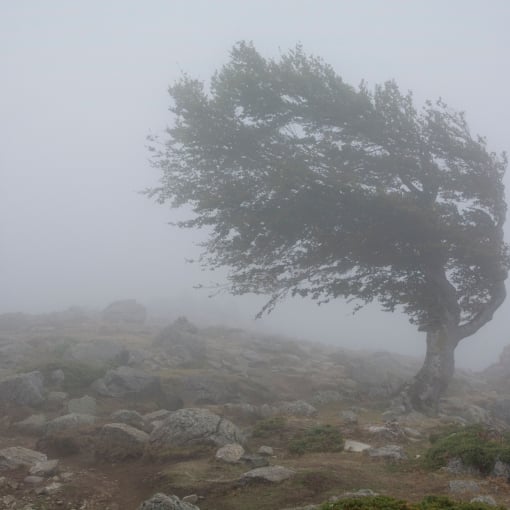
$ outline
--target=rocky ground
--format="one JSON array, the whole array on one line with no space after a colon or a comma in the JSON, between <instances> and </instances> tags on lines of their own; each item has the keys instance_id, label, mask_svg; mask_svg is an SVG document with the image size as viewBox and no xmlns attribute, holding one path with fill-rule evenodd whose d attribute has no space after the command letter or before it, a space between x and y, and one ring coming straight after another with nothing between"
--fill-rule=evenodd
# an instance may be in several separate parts
<instances>
[{"instance_id":1,"label":"rocky ground","mask_svg":"<svg viewBox=\"0 0 510 510\"><path fill-rule=\"evenodd\" d=\"M429 494L444 494L466 502L477 497L510 507L510 466L500 466L484 477L457 464L442 470L429 470L420 462L430 445L429 434L448 424L482 423L501 432L508 429L510 421L510 349L502 353L500 362L481 373L458 372L437 416L427 417L416 413L404 414L395 398L401 386L416 373L420 361L383 352L351 352L323 345L259 335L225 327L199 328L183 317L168 325L146 319L145 310L133 301L114 303L99 315L75 309L44 316L16 314L0 315L0 509L33 510L53 509L98 510L201 510L314 508L322 502L351 493L379 493L416 501ZM325 429L339 432L344 441L318 452L297 451L294 441L307 431Z\"/></svg>"}]
</instances>

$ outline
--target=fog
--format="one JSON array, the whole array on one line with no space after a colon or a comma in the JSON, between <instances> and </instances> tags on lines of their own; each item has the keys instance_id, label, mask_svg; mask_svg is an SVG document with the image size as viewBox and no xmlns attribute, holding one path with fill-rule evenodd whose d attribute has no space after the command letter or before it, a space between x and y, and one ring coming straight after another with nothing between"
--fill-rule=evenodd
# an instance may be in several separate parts
<instances>
[{"instance_id":1,"label":"fog","mask_svg":"<svg viewBox=\"0 0 510 510\"><path fill-rule=\"evenodd\" d=\"M353 316L350 307L339 301L320 307L307 300L286 300L270 315L256 322L253 318L265 300L259 296L207 298L207 292L193 289L196 284L221 281L221 274L204 272L184 260L196 256L201 233L179 230L168 225L179 213L155 204L137 192L157 182L158 172L149 166L146 135L161 132L170 123L168 87L183 71L205 80L227 60L229 50L237 40L251 40L265 56L275 56L301 42L306 52L324 57L349 84L357 85L364 78L370 85L394 78L403 90L411 89L418 103L441 96L450 106L465 111L472 130L486 136L492 151L509 149L507 121L510 117L510 75L508 63L510 4L505 0L412 2L401 0L319 2L290 0L268 1L160 1L92 0L40 2L40 0L3 2L0 8L0 312L47 312L75 305L99 308L118 298L134 298L154 309L186 314L191 320L262 329L354 348L380 349L422 355L426 342L401 313L384 314L374 305ZM478 369L495 361L508 339L510 298L496 314L494 320L475 336L464 340L458 349L458 365Z\"/></svg>"}]
</instances>

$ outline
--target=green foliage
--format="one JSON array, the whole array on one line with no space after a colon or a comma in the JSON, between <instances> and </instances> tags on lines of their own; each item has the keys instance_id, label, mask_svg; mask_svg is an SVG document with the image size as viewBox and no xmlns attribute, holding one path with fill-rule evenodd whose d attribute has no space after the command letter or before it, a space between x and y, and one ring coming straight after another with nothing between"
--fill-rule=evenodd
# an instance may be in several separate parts
<instances>
[{"instance_id":1,"label":"green foliage","mask_svg":"<svg viewBox=\"0 0 510 510\"><path fill-rule=\"evenodd\" d=\"M481 503L475 503L455 502L444 496L429 496L425 498L419 503L416 504L386 496L376 496L374 497L366 497L342 499L334 503L326 503L321 506L319 510L487 510L491 509L502 510L503 506L494 507Z\"/></svg>"},{"instance_id":2,"label":"green foliage","mask_svg":"<svg viewBox=\"0 0 510 510\"><path fill-rule=\"evenodd\" d=\"M446 466L449 460L459 458L466 465L477 469L483 474L489 474L498 459L504 462L510 462L510 437L489 430L480 425L474 425L455 430L447 430L432 438L432 445L426 453L425 462L428 467L435 468Z\"/></svg>"},{"instance_id":3,"label":"green foliage","mask_svg":"<svg viewBox=\"0 0 510 510\"><path fill-rule=\"evenodd\" d=\"M280 434L285 430L287 424L286 419L282 416L274 416L258 421L255 425L253 431L253 436L256 437L263 438L270 437L275 435Z\"/></svg>"},{"instance_id":4,"label":"green foliage","mask_svg":"<svg viewBox=\"0 0 510 510\"><path fill-rule=\"evenodd\" d=\"M186 76L169 88L175 122L169 129L167 141L152 148L154 165L162 170L161 186L147 190L148 195L173 207L190 206L195 216L176 224L184 228L207 227L210 237L203 245L202 265L214 268L229 267L227 289L234 294L258 293L272 296L263 310L269 310L288 294L310 297L322 302L339 297L357 300L360 306L377 298L388 312L401 305L413 322L428 330L452 323L473 322L461 332L467 337L493 316L489 312L482 321L480 314L488 307L494 310L502 303L509 260L502 233L506 210L503 181L507 160L489 151L483 138L471 134L463 114L450 109L443 101L429 102L417 110L410 93L403 94L392 80L369 91L366 86L351 87L322 59L307 55L299 46L277 59L265 59L251 44L241 42L232 49L230 61L215 74L208 85Z\"/></svg>"},{"instance_id":5,"label":"green foliage","mask_svg":"<svg viewBox=\"0 0 510 510\"><path fill-rule=\"evenodd\" d=\"M300 455L309 452L336 452L343 451L344 443L342 436L338 428L328 425L317 425L304 431L293 438L290 442L288 448L291 453Z\"/></svg>"}]
</instances>

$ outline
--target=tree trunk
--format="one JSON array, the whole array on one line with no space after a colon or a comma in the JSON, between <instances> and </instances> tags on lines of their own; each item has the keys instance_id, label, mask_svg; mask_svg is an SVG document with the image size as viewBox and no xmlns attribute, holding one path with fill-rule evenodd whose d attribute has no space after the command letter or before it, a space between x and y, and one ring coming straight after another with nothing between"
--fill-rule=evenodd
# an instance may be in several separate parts
<instances>
[{"instance_id":1,"label":"tree trunk","mask_svg":"<svg viewBox=\"0 0 510 510\"><path fill-rule=\"evenodd\" d=\"M447 388L455 370L454 351L460 339L458 335L453 331L446 328L435 331L427 332L427 347L425 360L423 366L415 377L414 380L406 390L405 395L407 406L420 411L436 413L441 396Z\"/></svg>"}]
</instances>

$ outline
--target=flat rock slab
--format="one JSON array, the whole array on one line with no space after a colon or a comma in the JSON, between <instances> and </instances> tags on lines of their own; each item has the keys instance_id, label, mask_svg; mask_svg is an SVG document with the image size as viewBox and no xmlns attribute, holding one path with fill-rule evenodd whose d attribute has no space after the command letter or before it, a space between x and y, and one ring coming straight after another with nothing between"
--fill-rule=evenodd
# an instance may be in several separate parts
<instances>
[{"instance_id":1,"label":"flat rock slab","mask_svg":"<svg viewBox=\"0 0 510 510\"><path fill-rule=\"evenodd\" d=\"M240 479L243 481L265 481L273 483L278 483L288 479L295 475L297 473L293 470L289 469L282 466L268 466L254 469L243 474Z\"/></svg>"},{"instance_id":2,"label":"flat rock slab","mask_svg":"<svg viewBox=\"0 0 510 510\"><path fill-rule=\"evenodd\" d=\"M31 467L40 462L43 462L47 460L47 456L45 454L23 447L10 447L0 450L0 469L15 469L19 467Z\"/></svg>"},{"instance_id":3,"label":"flat rock slab","mask_svg":"<svg viewBox=\"0 0 510 510\"><path fill-rule=\"evenodd\" d=\"M364 443L352 440L345 440L344 445L344 451L360 453L372 449L371 445Z\"/></svg>"},{"instance_id":4,"label":"flat rock slab","mask_svg":"<svg viewBox=\"0 0 510 510\"><path fill-rule=\"evenodd\" d=\"M378 448L371 448L368 452L369 456L373 458L383 458L393 460L405 460L408 458L402 446L398 445L388 445Z\"/></svg>"}]
</instances>

